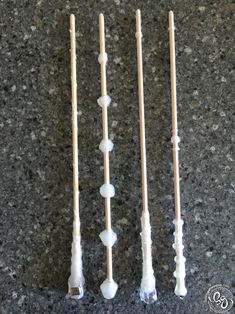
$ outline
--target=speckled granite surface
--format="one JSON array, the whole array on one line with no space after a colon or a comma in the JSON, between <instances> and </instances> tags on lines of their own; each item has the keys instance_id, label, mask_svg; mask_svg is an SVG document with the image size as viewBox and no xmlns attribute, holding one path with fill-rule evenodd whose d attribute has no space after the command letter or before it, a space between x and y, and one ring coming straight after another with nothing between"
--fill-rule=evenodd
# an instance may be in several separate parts
<instances>
[{"instance_id":1,"label":"speckled granite surface","mask_svg":"<svg viewBox=\"0 0 235 314\"><path fill-rule=\"evenodd\" d=\"M136 1L132 0L98 1L8 1L0 1L0 71L1 75L0 90L0 172L0 314L37 313L189 313L198 314L210 312L204 296L211 285L223 283L234 289L234 244L233 240L234 192L234 107L232 95L233 66L232 61L232 15L235 9L231 1ZM108 65L108 89L113 101L109 111L110 134L116 147L110 157L112 183L116 186L116 196L112 201L114 230L118 233L118 242L114 248L114 277L120 286L114 301L103 300L99 287L105 277L104 248L97 235L103 230L103 202L98 190L103 181L103 159L98 147L101 137L101 111L95 100L100 96L98 53L98 12L105 13L107 49L110 61ZM140 220L140 155L139 146L135 33L135 8L142 9L143 45L144 61L149 202L152 222L153 257L159 299L154 305L146 306L139 300L138 289L141 277ZM78 80L81 211L86 296L79 301L65 299L69 274L72 219L71 114L70 93L69 33L69 13L75 13L77 20ZM171 8L175 13L179 118L182 211L185 221L184 232L188 295L182 302L174 296L174 252L171 246L173 241L173 201L170 93L167 12Z\"/></svg>"}]
</instances>

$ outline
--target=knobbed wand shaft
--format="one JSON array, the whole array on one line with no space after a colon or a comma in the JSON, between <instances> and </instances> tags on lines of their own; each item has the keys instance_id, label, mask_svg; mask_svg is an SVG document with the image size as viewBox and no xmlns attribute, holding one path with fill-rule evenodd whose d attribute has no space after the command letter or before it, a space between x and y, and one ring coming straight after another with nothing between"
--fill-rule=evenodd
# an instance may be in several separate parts
<instances>
[{"instance_id":1,"label":"knobbed wand shaft","mask_svg":"<svg viewBox=\"0 0 235 314\"><path fill-rule=\"evenodd\" d=\"M117 237L111 226L111 199L115 194L115 190L112 184L110 184L109 157L109 152L113 150L113 145L112 141L108 137L108 106L110 105L111 99L107 94L106 81L106 64L108 60L107 55L105 51L105 37L104 22L104 18L103 14L99 14L99 25L100 47L100 52L98 60L100 64L101 78L101 97L97 100L98 104L102 107L102 116L103 138L99 146L100 149L103 153L104 161L104 183L100 189L100 193L105 199L105 222L106 228L100 235L101 240L106 247L107 257L106 259L107 263L107 276L106 280L102 283L100 287L103 295L106 299L110 299L114 298L118 288L117 283L113 279L112 256L112 247L116 241Z\"/></svg>"},{"instance_id":2,"label":"knobbed wand shaft","mask_svg":"<svg viewBox=\"0 0 235 314\"><path fill-rule=\"evenodd\" d=\"M143 208L141 220L142 230L141 236L142 242L143 267L143 271L140 290L140 296L141 300L149 304L157 300L157 295L155 285L155 279L152 265L151 236L151 231L150 218L148 208L147 176L146 159L145 127L144 101L143 78L142 46L141 37L142 39L141 24L141 19L140 10L136 10L136 28L137 50L138 81L139 112L140 128L140 137L141 159L141 170L142 192L142 202Z\"/></svg>"},{"instance_id":3,"label":"knobbed wand shaft","mask_svg":"<svg viewBox=\"0 0 235 314\"><path fill-rule=\"evenodd\" d=\"M72 253L71 260L71 274L68 281L68 295L74 298L79 299L83 297L84 293L84 279L82 269L82 257L81 240L80 227L79 204L79 183L78 160L78 137L77 114L77 88L76 65L76 44L75 21L75 16L72 14L70 17L70 22L71 60L71 79L72 101L72 134L73 168L73 231L73 239L71 253Z\"/></svg>"},{"instance_id":4,"label":"knobbed wand shaft","mask_svg":"<svg viewBox=\"0 0 235 314\"><path fill-rule=\"evenodd\" d=\"M174 24L174 16L172 11L169 12L169 26L170 48L170 57L171 79L171 90L172 112L172 132L173 154L174 180L174 186L175 208L175 219L173 222L175 225L175 243L172 245L176 252L175 263L176 261L176 270L173 275L176 277L176 281L175 294L181 298L182 298L187 294L187 290L185 286L185 259L183 255L183 234L182 230L183 220L181 219L180 196L179 171L178 144L180 141L178 134L177 111L176 84L176 76L175 53L175 47Z\"/></svg>"}]
</instances>

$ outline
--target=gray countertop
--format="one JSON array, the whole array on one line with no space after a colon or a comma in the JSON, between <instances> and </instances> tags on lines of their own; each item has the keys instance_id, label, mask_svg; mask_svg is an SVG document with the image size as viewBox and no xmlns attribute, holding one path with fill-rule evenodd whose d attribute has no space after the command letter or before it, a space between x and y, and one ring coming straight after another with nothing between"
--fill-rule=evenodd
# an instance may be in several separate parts
<instances>
[{"instance_id":1,"label":"gray countertop","mask_svg":"<svg viewBox=\"0 0 235 314\"><path fill-rule=\"evenodd\" d=\"M181 313L201 314L210 312L205 297L208 288L216 284L225 284L234 292L234 242L232 218L234 214L234 105L232 94L233 66L232 60L232 14L235 8L231 1L149 1L125 0L105 1L43 1L6 1L0 1L0 110L0 278L0 314L37 313ZM104 300L98 287L105 278L105 250L98 236L104 228L104 205L98 189L103 183L103 159L98 147L101 140L101 111L95 100L100 96L98 16L100 12L104 13L106 25L106 48L109 58L107 75L108 91L113 101L109 109L109 124L110 136L115 145L110 158L111 180L117 190L112 202L112 222L119 239L113 249L114 265L114 278L119 284L117 295L112 301ZM140 189L140 162L135 31L135 11L138 7L142 10L146 124L149 200L152 227L153 259L159 299L152 305L145 305L138 299L142 263L140 233L141 196ZM86 290L84 298L78 301L65 298L69 273L72 226L71 98L70 93L69 13L76 14L77 42L78 107L81 224ZM174 252L172 248L174 227L172 223L174 216L172 168L171 121L168 27L167 13L170 8L174 11L176 28L176 51L179 134L181 138L180 149L180 162L182 213L185 222L184 233L188 294L182 302L174 294Z\"/></svg>"}]
</instances>

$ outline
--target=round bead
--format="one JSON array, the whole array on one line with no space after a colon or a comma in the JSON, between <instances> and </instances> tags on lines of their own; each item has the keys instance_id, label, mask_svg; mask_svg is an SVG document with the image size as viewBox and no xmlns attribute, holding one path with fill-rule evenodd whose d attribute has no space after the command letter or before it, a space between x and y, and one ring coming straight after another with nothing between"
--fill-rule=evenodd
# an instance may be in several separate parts
<instances>
[{"instance_id":1,"label":"round bead","mask_svg":"<svg viewBox=\"0 0 235 314\"><path fill-rule=\"evenodd\" d=\"M104 95L106 96L100 96L102 97L98 98L97 103L98 103L100 107L106 106L108 107L110 105L111 101L111 99L109 95Z\"/></svg>"},{"instance_id":2,"label":"round bead","mask_svg":"<svg viewBox=\"0 0 235 314\"><path fill-rule=\"evenodd\" d=\"M109 198L114 197L115 193L115 189L113 185L111 184L103 184L100 188L100 192L101 196L105 198L109 197L111 197Z\"/></svg>"},{"instance_id":3,"label":"round bead","mask_svg":"<svg viewBox=\"0 0 235 314\"><path fill-rule=\"evenodd\" d=\"M181 227L184 223L183 219L176 219L178 220L174 219L173 222L174 225L179 225L180 226L181 224Z\"/></svg>"},{"instance_id":4,"label":"round bead","mask_svg":"<svg viewBox=\"0 0 235 314\"><path fill-rule=\"evenodd\" d=\"M112 247L116 241L117 240L117 236L115 232L111 229L109 230L105 230L101 232L99 236L104 245L105 246Z\"/></svg>"},{"instance_id":5,"label":"round bead","mask_svg":"<svg viewBox=\"0 0 235 314\"><path fill-rule=\"evenodd\" d=\"M109 152L113 150L113 144L111 140L109 139L103 139L100 144L99 147L100 150L104 153Z\"/></svg>"},{"instance_id":6,"label":"round bead","mask_svg":"<svg viewBox=\"0 0 235 314\"><path fill-rule=\"evenodd\" d=\"M108 57L107 53L103 52L105 53L100 53L98 59L98 61L101 65L101 63L107 63L108 59Z\"/></svg>"},{"instance_id":7,"label":"round bead","mask_svg":"<svg viewBox=\"0 0 235 314\"><path fill-rule=\"evenodd\" d=\"M180 143L180 137L177 135L176 137L174 136L171 137L171 142L173 143L175 140L176 138L176 144Z\"/></svg>"},{"instance_id":8,"label":"round bead","mask_svg":"<svg viewBox=\"0 0 235 314\"><path fill-rule=\"evenodd\" d=\"M105 297L103 298L110 299L114 298L115 295L117 291L118 287L117 283L113 280L109 281L107 278L101 285L100 288L103 295Z\"/></svg>"}]
</instances>

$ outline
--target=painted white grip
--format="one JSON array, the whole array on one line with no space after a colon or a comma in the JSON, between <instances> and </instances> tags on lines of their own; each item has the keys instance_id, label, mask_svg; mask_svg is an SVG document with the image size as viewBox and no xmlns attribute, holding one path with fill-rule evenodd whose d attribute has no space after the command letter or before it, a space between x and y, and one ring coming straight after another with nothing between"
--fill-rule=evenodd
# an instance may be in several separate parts
<instances>
[{"instance_id":1,"label":"painted white grip","mask_svg":"<svg viewBox=\"0 0 235 314\"><path fill-rule=\"evenodd\" d=\"M173 222L175 225L175 231L174 235L175 237L175 241L173 245L174 250L175 248L176 254L175 260L176 266L176 270L174 273L175 278L176 276L176 281L175 294L180 297L182 298L187 294L187 290L185 284L185 274L186 276L185 269L185 263L186 259L183 255L183 249L184 247L182 242L183 236L182 225L183 227L183 220L181 219L179 220L174 220Z\"/></svg>"},{"instance_id":2,"label":"painted white grip","mask_svg":"<svg viewBox=\"0 0 235 314\"><path fill-rule=\"evenodd\" d=\"M77 216L76 215L74 220L73 227L73 239L71 251L71 274L68 281L69 290L69 294L71 298L79 299L83 297L84 293L84 283L85 281L83 276L82 265L82 255L81 242L80 227L80 223Z\"/></svg>"},{"instance_id":3,"label":"painted white grip","mask_svg":"<svg viewBox=\"0 0 235 314\"><path fill-rule=\"evenodd\" d=\"M140 292L141 300L146 302L147 303L151 303L157 299L157 295L155 287L155 280L154 273L152 265L152 260L151 247L152 243L151 238L151 228L150 221L149 212L142 212L141 222L142 228L141 237L142 243L143 265L143 272L141 283Z\"/></svg>"}]
</instances>

